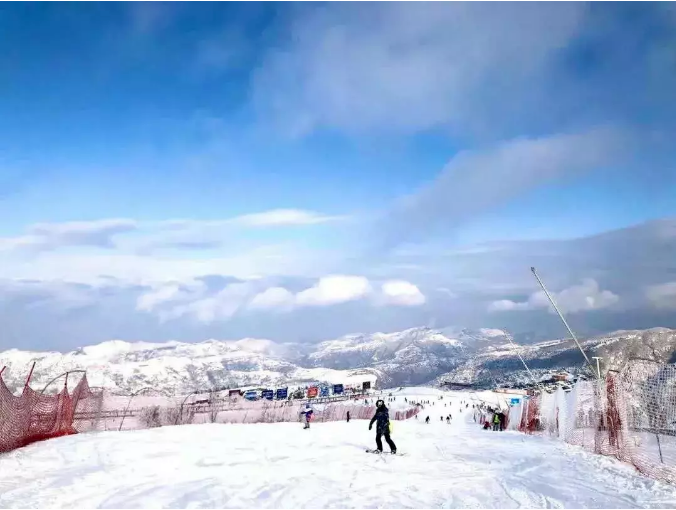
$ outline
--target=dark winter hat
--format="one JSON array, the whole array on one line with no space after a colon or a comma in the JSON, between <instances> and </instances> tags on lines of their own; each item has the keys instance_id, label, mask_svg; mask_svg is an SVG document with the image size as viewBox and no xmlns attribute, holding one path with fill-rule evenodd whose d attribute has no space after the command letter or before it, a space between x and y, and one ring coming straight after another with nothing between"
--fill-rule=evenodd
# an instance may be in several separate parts
<instances>
[{"instance_id":1,"label":"dark winter hat","mask_svg":"<svg viewBox=\"0 0 676 510\"><path fill-rule=\"evenodd\" d=\"M376 402L376 407L384 406L385 404L384 400L380 399Z\"/></svg>"}]
</instances>

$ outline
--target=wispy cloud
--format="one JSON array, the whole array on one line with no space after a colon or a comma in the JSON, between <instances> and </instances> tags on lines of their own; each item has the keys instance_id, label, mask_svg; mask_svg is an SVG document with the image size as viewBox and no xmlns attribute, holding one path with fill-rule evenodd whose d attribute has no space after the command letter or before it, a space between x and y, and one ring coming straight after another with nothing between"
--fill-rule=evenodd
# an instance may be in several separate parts
<instances>
[{"instance_id":1,"label":"wispy cloud","mask_svg":"<svg viewBox=\"0 0 676 510\"><path fill-rule=\"evenodd\" d=\"M0 251L23 249L39 251L52 250L66 246L89 246L110 249L115 248L114 237L118 235L136 231L139 227L138 223L129 219L103 219L105 220L58 223L42 223L31 226L27 231L26 235L10 238L0 238Z\"/></svg>"},{"instance_id":2,"label":"wispy cloud","mask_svg":"<svg viewBox=\"0 0 676 510\"><path fill-rule=\"evenodd\" d=\"M125 234L138 234L135 243L140 243L139 250L146 251L158 248L170 248L191 250L212 249L220 247L234 229L256 229L297 227L317 225L345 220L347 216L331 216L312 211L293 209L277 209L258 213L247 214L230 218L214 220L197 220L185 219L142 222L131 219L105 219L90 221L55 223L41 223L30 226L24 235L12 237L0 238L0 251L27 250L38 252L67 247L85 246L112 249L117 247L116 238ZM145 236L139 240L139 236Z\"/></svg>"},{"instance_id":3,"label":"wispy cloud","mask_svg":"<svg viewBox=\"0 0 676 510\"><path fill-rule=\"evenodd\" d=\"M345 220L349 217L345 215L328 215L313 211L298 209L274 209L257 213L245 214L229 218L210 220L174 219L151 222L147 222L143 225L148 229L161 230L182 230L204 228L268 228L302 226L313 225Z\"/></svg>"},{"instance_id":4,"label":"wispy cloud","mask_svg":"<svg viewBox=\"0 0 676 510\"><path fill-rule=\"evenodd\" d=\"M176 20L181 6L174 5L161 2L155 2L142 1L129 4L127 9L129 26L130 32L136 36L150 36L168 27Z\"/></svg>"},{"instance_id":5,"label":"wispy cloud","mask_svg":"<svg viewBox=\"0 0 676 510\"><path fill-rule=\"evenodd\" d=\"M514 101L525 98L552 56L576 36L582 24L587 6L581 3L556 4L478 3L429 3L326 4L300 9L289 30L287 44L270 50L255 80L255 98L265 114L275 116L286 129L301 134L320 127L330 127L353 131L376 129L408 132L462 123L464 129L505 105L505 93Z\"/></svg>"},{"instance_id":6,"label":"wispy cloud","mask_svg":"<svg viewBox=\"0 0 676 510\"><path fill-rule=\"evenodd\" d=\"M604 128L576 134L565 134L539 138L521 138L505 142L482 151L461 152L450 161L435 180L418 191L400 201L385 217L384 221L378 227L384 248L391 248L407 241L420 240L443 228L445 234L461 223L514 199L520 195L557 180L572 177L601 168L618 161L628 148L626 137L618 130Z\"/></svg>"}]
</instances>

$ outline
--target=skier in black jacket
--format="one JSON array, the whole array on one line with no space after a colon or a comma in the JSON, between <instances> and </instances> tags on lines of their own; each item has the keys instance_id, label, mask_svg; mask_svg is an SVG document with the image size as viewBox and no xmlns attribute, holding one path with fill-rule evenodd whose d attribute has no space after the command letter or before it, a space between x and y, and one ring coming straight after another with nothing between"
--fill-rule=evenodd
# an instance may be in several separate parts
<instances>
[{"instance_id":1,"label":"skier in black jacket","mask_svg":"<svg viewBox=\"0 0 676 510\"><path fill-rule=\"evenodd\" d=\"M379 399L376 403L377 410L369 425L369 430L372 430L373 423L377 421L376 428L376 443L378 452L383 452L383 447L381 437L384 436L387 443L391 450L392 455L396 453L396 446L390 437L389 424L389 413L384 401Z\"/></svg>"}]
</instances>

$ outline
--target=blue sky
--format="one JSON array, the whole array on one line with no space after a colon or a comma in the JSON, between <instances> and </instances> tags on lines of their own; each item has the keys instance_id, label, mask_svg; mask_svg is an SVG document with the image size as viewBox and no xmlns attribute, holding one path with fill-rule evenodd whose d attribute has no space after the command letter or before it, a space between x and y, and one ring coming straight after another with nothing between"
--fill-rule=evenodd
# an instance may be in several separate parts
<instances>
[{"instance_id":1,"label":"blue sky","mask_svg":"<svg viewBox=\"0 0 676 510\"><path fill-rule=\"evenodd\" d=\"M667 285L676 280L668 262L648 275L641 272L652 256L635 261L632 295L622 295L591 253L585 267L569 249L579 239L623 228L676 215L676 11L669 3L387 4L135 3L104 4L6 4L0 9L0 276L6 287L5 313L14 316L16 334L3 345L66 348L115 336L130 340L274 335L309 340L365 329L390 329L429 322L539 329L525 306L496 312L495 301L525 303L536 289L502 261L500 248L482 270L454 254L508 243L526 269L541 255L532 242L569 243L554 259L560 293L572 287L581 299L608 289L616 298L574 313L604 315L599 328L613 328L627 307L660 316L674 300ZM63 325L65 311L78 314L78 328L40 343L45 335L32 325L39 316ZM202 287L199 279L210 275L239 279ZM135 327L105 329L98 314ZM647 223L644 230L661 238L663 230ZM115 297L116 305L106 304L98 292ZM273 296L262 312L256 303ZM372 320L358 319L366 309ZM448 302L452 295L467 305Z\"/></svg>"}]
</instances>

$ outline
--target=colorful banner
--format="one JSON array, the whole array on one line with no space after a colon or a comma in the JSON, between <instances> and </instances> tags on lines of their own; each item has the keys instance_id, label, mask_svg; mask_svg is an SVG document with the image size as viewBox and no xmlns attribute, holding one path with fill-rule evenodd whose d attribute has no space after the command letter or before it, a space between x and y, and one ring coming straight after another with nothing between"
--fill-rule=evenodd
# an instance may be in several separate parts
<instances>
[{"instance_id":1,"label":"colorful banner","mask_svg":"<svg viewBox=\"0 0 676 510\"><path fill-rule=\"evenodd\" d=\"M241 396L242 392L238 389L232 389L230 390L229 391L229 397L236 397Z\"/></svg>"},{"instance_id":2,"label":"colorful banner","mask_svg":"<svg viewBox=\"0 0 676 510\"><path fill-rule=\"evenodd\" d=\"M271 389L267 389L262 391L262 398L265 399L269 400L273 400L274 396L274 391Z\"/></svg>"},{"instance_id":3,"label":"colorful banner","mask_svg":"<svg viewBox=\"0 0 676 510\"><path fill-rule=\"evenodd\" d=\"M333 386L333 394L337 395L342 394L343 394L344 390L344 386L341 384L337 384Z\"/></svg>"},{"instance_id":4,"label":"colorful banner","mask_svg":"<svg viewBox=\"0 0 676 510\"><path fill-rule=\"evenodd\" d=\"M288 395L288 388L281 388L276 390L276 398L280 400L282 400L287 399Z\"/></svg>"},{"instance_id":5,"label":"colorful banner","mask_svg":"<svg viewBox=\"0 0 676 510\"><path fill-rule=\"evenodd\" d=\"M317 396L318 392L318 388L315 386L308 388L307 395L308 398L314 398Z\"/></svg>"},{"instance_id":6,"label":"colorful banner","mask_svg":"<svg viewBox=\"0 0 676 510\"><path fill-rule=\"evenodd\" d=\"M258 399L258 395L256 391L247 391L244 396L245 399L250 400L256 400Z\"/></svg>"},{"instance_id":7,"label":"colorful banner","mask_svg":"<svg viewBox=\"0 0 676 510\"><path fill-rule=\"evenodd\" d=\"M323 397L328 397L329 395L329 387L327 386L321 386L320 389L320 396Z\"/></svg>"},{"instance_id":8,"label":"colorful banner","mask_svg":"<svg viewBox=\"0 0 676 510\"><path fill-rule=\"evenodd\" d=\"M362 389L365 390L371 389L371 382L369 381L365 381L364 383L363 381Z\"/></svg>"}]
</instances>

